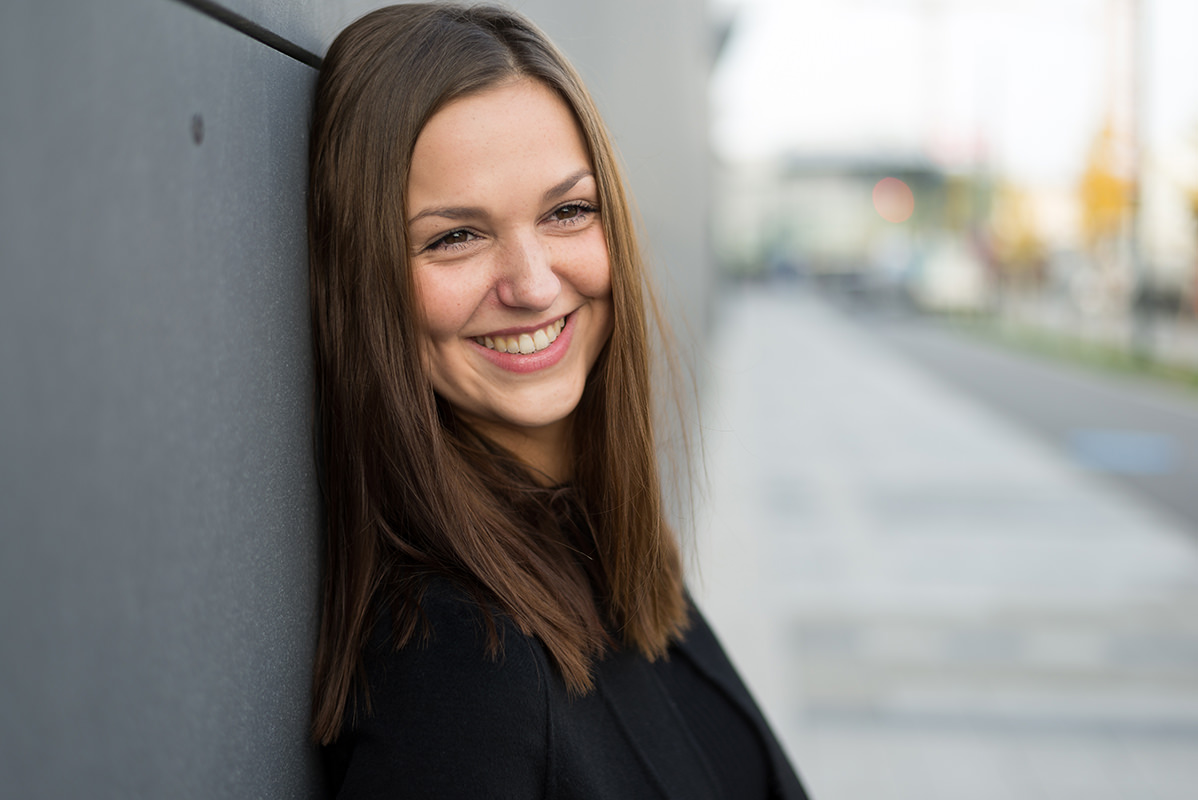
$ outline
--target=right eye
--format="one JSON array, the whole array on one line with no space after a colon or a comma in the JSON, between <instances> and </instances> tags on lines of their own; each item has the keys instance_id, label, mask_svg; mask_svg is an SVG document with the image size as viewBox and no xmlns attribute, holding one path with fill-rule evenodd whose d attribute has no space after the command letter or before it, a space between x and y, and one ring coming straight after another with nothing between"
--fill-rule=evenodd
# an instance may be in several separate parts
<instances>
[{"instance_id":1,"label":"right eye","mask_svg":"<svg viewBox=\"0 0 1198 800\"><path fill-rule=\"evenodd\" d=\"M475 234L465 229L458 229L447 233L432 243L428 248L430 250L452 250L464 246L469 242L479 237Z\"/></svg>"}]
</instances>

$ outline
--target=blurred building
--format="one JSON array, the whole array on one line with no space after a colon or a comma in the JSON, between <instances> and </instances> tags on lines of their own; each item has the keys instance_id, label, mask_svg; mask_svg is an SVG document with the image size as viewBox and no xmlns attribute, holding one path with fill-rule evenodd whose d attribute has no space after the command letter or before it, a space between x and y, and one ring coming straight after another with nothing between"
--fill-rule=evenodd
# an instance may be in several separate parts
<instances>
[{"instance_id":1,"label":"blurred building","mask_svg":"<svg viewBox=\"0 0 1198 800\"><path fill-rule=\"evenodd\" d=\"M990 197L984 181L950 174L921 156L792 156L745 168L724 167L718 174L717 253L726 271L739 278L804 280L875 302L912 302L924 308L943 311L980 311L989 303L991 275L974 234L987 213ZM887 196L890 190L902 192L900 199Z\"/></svg>"},{"instance_id":2,"label":"blurred building","mask_svg":"<svg viewBox=\"0 0 1198 800\"><path fill-rule=\"evenodd\" d=\"M938 264L982 262L995 298L1061 302L1085 317L1125 318L1138 309L1173 316L1193 314L1198 276L1198 65L1188 32L1198 23L1198 8L1184 0L1091 0L1075 3L980 3L946 0L861 6L776 4L743 1L730 49L713 83L719 170L717 250L723 265L737 275L805 265L815 274L858 272L886 281L905 240L912 255L908 277L928 276L923 255L939 249ZM916 212L900 224L878 216L866 189L870 178L910 175L912 169L932 178L932 185L913 186Z\"/></svg>"}]
</instances>

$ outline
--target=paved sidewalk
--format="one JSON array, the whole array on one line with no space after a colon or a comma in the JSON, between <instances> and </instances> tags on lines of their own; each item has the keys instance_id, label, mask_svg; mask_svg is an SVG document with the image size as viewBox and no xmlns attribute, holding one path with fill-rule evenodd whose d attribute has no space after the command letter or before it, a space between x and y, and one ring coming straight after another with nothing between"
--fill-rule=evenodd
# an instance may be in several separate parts
<instances>
[{"instance_id":1,"label":"paved sidewalk","mask_svg":"<svg viewBox=\"0 0 1198 800\"><path fill-rule=\"evenodd\" d=\"M700 601L788 745L816 800L1048 798L1194 798L1198 784L1198 536L1077 468L1047 447L884 350L835 311L788 289L748 289L729 296L709 352L709 384L704 407L709 490L698 541L701 574L692 581Z\"/></svg>"}]
</instances>

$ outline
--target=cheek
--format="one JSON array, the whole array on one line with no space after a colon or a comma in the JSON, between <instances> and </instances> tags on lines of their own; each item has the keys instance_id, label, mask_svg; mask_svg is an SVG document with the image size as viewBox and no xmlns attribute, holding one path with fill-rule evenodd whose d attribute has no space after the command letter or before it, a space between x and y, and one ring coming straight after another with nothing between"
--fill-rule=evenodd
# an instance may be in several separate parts
<instances>
[{"instance_id":1,"label":"cheek","mask_svg":"<svg viewBox=\"0 0 1198 800\"><path fill-rule=\"evenodd\" d=\"M601 228L589 236L571 243L563 254L565 263L570 264L570 280L575 289L587 297L598 298L610 296L611 289L610 266L605 240Z\"/></svg>"},{"instance_id":2,"label":"cheek","mask_svg":"<svg viewBox=\"0 0 1198 800\"><path fill-rule=\"evenodd\" d=\"M470 317L481 298L477 289L464 280L455 280L451 272L439 272L434 269L417 270L415 278L415 286L426 337L426 344L434 344L441 340L458 338L459 333Z\"/></svg>"}]
</instances>

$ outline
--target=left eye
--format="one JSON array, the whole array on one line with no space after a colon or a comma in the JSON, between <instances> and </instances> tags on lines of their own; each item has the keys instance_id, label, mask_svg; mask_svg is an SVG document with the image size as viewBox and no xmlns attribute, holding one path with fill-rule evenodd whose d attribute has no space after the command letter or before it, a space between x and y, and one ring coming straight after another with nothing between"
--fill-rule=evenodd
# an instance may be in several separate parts
<instances>
[{"instance_id":1,"label":"left eye","mask_svg":"<svg viewBox=\"0 0 1198 800\"><path fill-rule=\"evenodd\" d=\"M428 246L428 250L453 250L463 246L474 239L478 238L476 234L464 229L458 229L445 234Z\"/></svg>"},{"instance_id":2,"label":"left eye","mask_svg":"<svg viewBox=\"0 0 1198 800\"><path fill-rule=\"evenodd\" d=\"M551 216L555 221L564 222L574 221L594 210L591 206L581 203L575 203L560 207L552 212Z\"/></svg>"}]
</instances>

